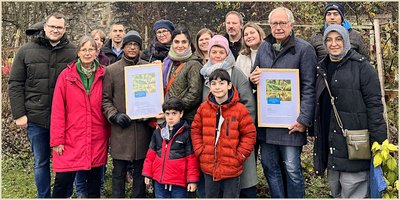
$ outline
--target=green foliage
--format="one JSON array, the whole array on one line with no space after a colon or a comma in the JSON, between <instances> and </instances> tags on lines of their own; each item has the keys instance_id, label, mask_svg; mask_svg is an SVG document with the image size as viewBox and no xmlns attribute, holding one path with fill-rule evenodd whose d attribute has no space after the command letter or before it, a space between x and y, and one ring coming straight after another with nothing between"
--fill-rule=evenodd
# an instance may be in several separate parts
<instances>
[{"instance_id":1,"label":"green foliage","mask_svg":"<svg viewBox=\"0 0 400 200\"><path fill-rule=\"evenodd\" d=\"M389 143L386 139L381 146L378 142L374 142L371 148L374 160L374 167L381 166L383 171L385 180L388 186L386 190L383 193L383 198L398 198L398 193L399 189L398 182L398 167L396 159L398 150L398 147L394 145Z\"/></svg>"}]
</instances>

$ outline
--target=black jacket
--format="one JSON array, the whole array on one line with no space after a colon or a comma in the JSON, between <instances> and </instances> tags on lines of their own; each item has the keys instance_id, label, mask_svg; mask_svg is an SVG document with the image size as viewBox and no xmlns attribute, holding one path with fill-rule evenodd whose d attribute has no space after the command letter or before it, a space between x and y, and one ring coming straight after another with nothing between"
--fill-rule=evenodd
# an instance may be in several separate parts
<instances>
[{"instance_id":1,"label":"black jacket","mask_svg":"<svg viewBox=\"0 0 400 200\"><path fill-rule=\"evenodd\" d=\"M229 47L236 60L238 56L241 49L242 39L242 37L239 41L235 42L231 42L229 39L229 36L226 32L225 36L228 41L229 45Z\"/></svg>"},{"instance_id":2,"label":"black jacket","mask_svg":"<svg viewBox=\"0 0 400 200\"><path fill-rule=\"evenodd\" d=\"M112 48L112 41L110 38L105 44L103 48L101 49L103 53L107 56L109 60L109 64L112 64L121 59L121 58L123 54L122 52L118 57L113 51Z\"/></svg>"},{"instance_id":3,"label":"black jacket","mask_svg":"<svg viewBox=\"0 0 400 200\"><path fill-rule=\"evenodd\" d=\"M29 122L33 122L44 128L49 128L50 122L51 105L54 89L58 75L66 68L67 64L74 60L77 55L76 50L76 46L69 42L65 34L54 48L44 36L44 32L42 31L41 35L33 41L22 46L18 51L14 59L9 80L9 93L12 112L14 119L18 119L26 114Z\"/></svg>"},{"instance_id":4,"label":"black jacket","mask_svg":"<svg viewBox=\"0 0 400 200\"><path fill-rule=\"evenodd\" d=\"M387 127L383 115L383 107L381 99L381 91L378 77L374 69L370 64L365 57L351 49L339 64L333 73L331 82L329 83L332 94L335 99L335 103L342 122L345 129L353 130L364 129L368 129L370 134L371 143L375 141L382 143L386 138ZM315 137L314 150L314 169L317 175L323 175L326 168L333 170L344 172L357 172L369 169L370 164L370 160L349 160L347 151L346 140L340 128L337 124L333 111L330 113L321 113L321 105L332 106L321 97L326 89L324 82L324 78L326 78L326 67L331 60L327 55L317 66L316 95L317 102L315 112L314 133ZM325 123L321 123L325 114L329 121L329 127L324 127Z\"/></svg>"}]
</instances>

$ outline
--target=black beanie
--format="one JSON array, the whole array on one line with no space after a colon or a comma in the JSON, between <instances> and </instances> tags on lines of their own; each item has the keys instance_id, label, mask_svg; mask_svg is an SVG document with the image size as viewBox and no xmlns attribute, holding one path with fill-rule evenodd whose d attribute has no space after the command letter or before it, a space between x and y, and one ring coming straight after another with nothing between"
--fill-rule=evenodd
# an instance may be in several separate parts
<instances>
[{"instance_id":1,"label":"black beanie","mask_svg":"<svg viewBox=\"0 0 400 200\"><path fill-rule=\"evenodd\" d=\"M333 2L331 2L327 4L324 11L324 20L326 19L326 15L328 11L333 10L337 10L341 16L342 20L342 23L345 19L344 17L345 11L343 3Z\"/></svg>"},{"instance_id":2,"label":"black beanie","mask_svg":"<svg viewBox=\"0 0 400 200\"><path fill-rule=\"evenodd\" d=\"M124 47L127 43L134 41L132 42L134 42L138 43L141 50L142 48L142 39L138 32L133 30L127 33L123 39L122 46L123 49Z\"/></svg>"}]
</instances>

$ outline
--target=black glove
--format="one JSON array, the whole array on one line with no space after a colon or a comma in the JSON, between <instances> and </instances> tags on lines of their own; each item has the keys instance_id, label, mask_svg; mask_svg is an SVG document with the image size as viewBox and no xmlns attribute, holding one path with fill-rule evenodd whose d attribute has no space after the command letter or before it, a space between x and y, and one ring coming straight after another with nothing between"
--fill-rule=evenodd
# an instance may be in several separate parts
<instances>
[{"instance_id":1,"label":"black glove","mask_svg":"<svg viewBox=\"0 0 400 200\"><path fill-rule=\"evenodd\" d=\"M123 113L118 113L116 114L110 118L110 121L115 124L117 124L122 128L124 129L125 128L129 127L131 123L131 120L129 116Z\"/></svg>"}]
</instances>

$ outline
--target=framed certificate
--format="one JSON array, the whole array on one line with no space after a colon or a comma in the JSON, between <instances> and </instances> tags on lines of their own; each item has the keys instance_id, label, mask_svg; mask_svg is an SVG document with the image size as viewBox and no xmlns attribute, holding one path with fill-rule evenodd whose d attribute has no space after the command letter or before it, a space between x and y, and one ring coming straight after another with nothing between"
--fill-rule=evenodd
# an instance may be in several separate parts
<instances>
[{"instance_id":1,"label":"framed certificate","mask_svg":"<svg viewBox=\"0 0 400 200\"><path fill-rule=\"evenodd\" d=\"M260 81L257 87L258 113L258 127L265 127L288 128L297 118L300 112L299 73L299 69L265 69L261 69Z\"/></svg>"},{"instance_id":2,"label":"framed certificate","mask_svg":"<svg viewBox=\"0 0 400 200\"><path fill-rule=\"evenodd\" d=\"M162 106L164 99L163 83L162 72L162 64L144 64L146 65L126 66L124 71L125 79L126 112L128 116L132 119L151 118L162 112Z\"/></svg>"}]
</instances>

